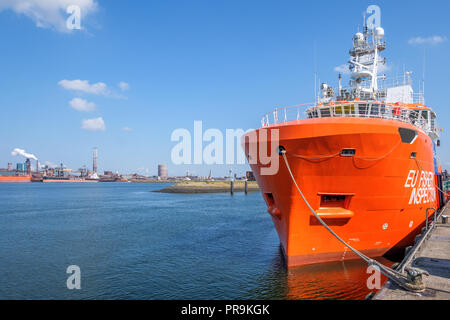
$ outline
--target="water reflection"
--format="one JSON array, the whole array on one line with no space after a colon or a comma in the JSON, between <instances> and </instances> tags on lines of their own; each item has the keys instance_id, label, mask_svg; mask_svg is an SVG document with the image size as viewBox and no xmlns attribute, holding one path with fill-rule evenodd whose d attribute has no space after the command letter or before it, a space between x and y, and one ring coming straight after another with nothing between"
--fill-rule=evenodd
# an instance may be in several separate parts
<instances>
[{"instance_id":1,"label":"water reflection","mask_svg":"<svg viewBox=\"0 0 450 320\"><path fill-rule=\"evenodd\" d=\"M344 261L321 264L310 265L292 268L287 269L284 260L281 250L277 254L273 259L271 267L265 275L264 282L267 287L265 293L263 288L260 294L269 296L273 299L308 300L329 299L336 300L359 300L363 299L371 292L377 290L371 290L366 286L367 280L371 274L367 273L367 265L364 261L358 260ZM375 259L389 267L395 262L382 257ZM381 284L384 284L387 279L384 275L381 275Z\"/></svg>"}]
</instances>

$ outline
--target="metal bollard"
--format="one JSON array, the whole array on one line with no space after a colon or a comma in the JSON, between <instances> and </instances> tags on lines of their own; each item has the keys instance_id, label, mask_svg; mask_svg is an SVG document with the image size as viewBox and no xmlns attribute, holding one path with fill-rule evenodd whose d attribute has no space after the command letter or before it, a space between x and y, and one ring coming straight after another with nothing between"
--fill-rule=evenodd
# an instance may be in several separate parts
<instances>
[{"instance_id":1,"label":"metal bollard","mask_svg":"<svg viewBox=\"0 0 450 320\"><path fill-rule=\"evenodd\" d=\"M436 209L431 207L429 208L427 208L426 211L426 230L428 231L429 214L429 212L428 214L429 210L434 210L434 224L436 224Z\"/></svg>"},{"instance_id":2,"label":"metal bollard","mask_svg":"<svg viewBox=\"0 0 450 320\"><path fill-rule=\"evenodd\" d=\"M436 210L434 210L434 223L433 228L436 228L437 224L437 215L438 215Z\"/></svg>"}]
</instances>

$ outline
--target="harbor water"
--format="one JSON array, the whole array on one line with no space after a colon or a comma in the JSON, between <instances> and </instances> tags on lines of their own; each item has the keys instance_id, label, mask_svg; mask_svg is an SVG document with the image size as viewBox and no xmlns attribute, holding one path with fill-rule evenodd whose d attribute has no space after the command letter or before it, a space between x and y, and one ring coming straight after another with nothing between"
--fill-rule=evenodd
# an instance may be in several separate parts
<instances>
[{"instance_id":1,"label":"harbor water","mask_svg":"<svg viewBox=\"0 0 450 320\"><path fill-rule=\"evenodd\" d=\"M168 186L164 184L105 183L67 184L58 183L30 184L0 184L0 199L2 206L0 213L0 299L363 299L371 291L367 287L367 266L361 261L340 262L302 267L286 270L280 250L278 237L260 193L242 194L167 194L149 192ZM81 290L68 290L66 283L69 276L66 271L70 265L79 266L81 271Z\"/></svg>"}]
</instances>

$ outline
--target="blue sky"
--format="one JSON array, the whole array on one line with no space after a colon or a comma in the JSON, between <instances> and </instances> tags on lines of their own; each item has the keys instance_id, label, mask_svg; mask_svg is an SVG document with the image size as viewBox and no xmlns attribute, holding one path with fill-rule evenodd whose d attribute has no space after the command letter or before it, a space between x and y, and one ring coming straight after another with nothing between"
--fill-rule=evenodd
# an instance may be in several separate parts
<instances>
[{"instance_id":1,"label":"blue sky","mask_svg":"<svg viewBox=\"0 0 450 320\"><path fill-rule=\"evenodd\" d=\"M214 175L226 175L230 166L174 166L170 160L170 152L175 143L170 141L171 132L179 127L193 131L193 120L202 120L204 129L253 128L260 126L260 117L275 107L313 102L314 54L316 50L317 71L321 80L336 86L338 74L334 68L346 63L353 35L362 21L362 14L369 5L375 4L381 7L388 48L385 52L391 74L401 74L403 66L412 71L415 84L421 79L424 49L426 52L426 102L438 113L440 125L445 128L450 119L448 101L450 62L448 58L450 32L449 1L319 1L134 1L82 1L93 6L82 7L82 30L66 31L60 25L69 15L58 9L81 0L35 0L35 5L25 11L14 6L13 1L0 0L0 106L2 114L0 118L0 167L6 167L7 162L19 162L24 160L10 155L15 147L34 154L43 162L64 163L75 170L84 164L91 166L92 147L99 147L99 169L133 173L147 167L150 174L156 174L158 163L168 163L170 174L184 174L187 169L198 174L207 175L212 168ZM85 80L90 85L103 83L105 87L90 88L90 93L71 90L61 84L61 80ZM444 130L439 151L443 165L450 169L450 134ZM92 131L82 129L82 121L102 117L106 130ZM95 110L79 111L69 104L76 97L75 106ZM235 172L244 173L247 166L233 166ZM119 87L121 81L130 85L126 91ZM418 37L424 42L412 44L410 40ZM41 2L49 4L44 11L40 6Z\"/></svg>"}]
</instances>

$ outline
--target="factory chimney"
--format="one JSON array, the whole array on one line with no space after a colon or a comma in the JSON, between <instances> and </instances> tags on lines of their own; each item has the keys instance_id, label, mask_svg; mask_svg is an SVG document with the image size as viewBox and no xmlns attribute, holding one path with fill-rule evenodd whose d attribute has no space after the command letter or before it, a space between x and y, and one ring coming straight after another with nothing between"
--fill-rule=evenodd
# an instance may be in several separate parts
<instances>
[{"instance_id":1,"label":"factory chimney","mask_svg":"<svg viewBox=\"0 0 450 320\"><path fill-rule=\"evenodd\" d=\"M168 177L168 166L165 164L162 164L158 165L158 177L161 179L166 180Z\"/></svg>"},{"instance_id":2,"label":"factory chimney","mask_svg":"<svg viewBox=\"0 0 450 320\"><path fill-rule=\"evenodd\" d=\"M29 176L31 173L31 162L29 158L28 157L25 163L26 165L26 171Z\"/></svg>"},{"instance_id":3,"label":"factory chimney","mask_svg":"<svg viewBox=\"0 0 450 320\"><path fill-rule=\"evenodd\" d=\"M97 168L98 153L98 149L96 148L94 148L93 153L93 173L97 173L98 167Z\"/></svg>"}]
</instances>

